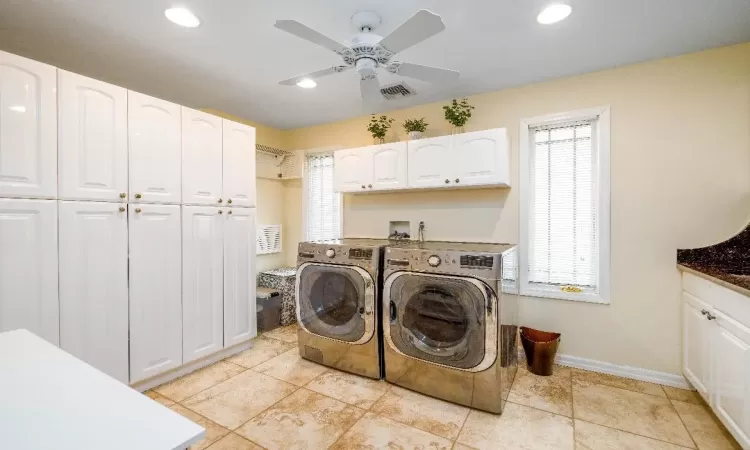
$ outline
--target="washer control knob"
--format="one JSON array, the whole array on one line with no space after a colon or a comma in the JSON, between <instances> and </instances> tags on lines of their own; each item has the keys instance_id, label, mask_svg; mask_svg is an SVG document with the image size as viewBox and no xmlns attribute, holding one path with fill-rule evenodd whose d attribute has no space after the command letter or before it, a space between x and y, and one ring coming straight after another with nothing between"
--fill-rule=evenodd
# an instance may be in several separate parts
<instances>
[{"instance_id":1,"label":"washer control knob","mask_svg":"<svg viewBox=\"0 0 750 450\"><path fill-rule=\"evenodd\" d=\"M431 255L427 260L428 264L432 267L438 267L441 263L441 259L440 257L436 255Z\"/></svg>"},{"instance_id":2,"label":"washer control knob","mask_svg":"<svg viewBox=\"0 0 750 450\"><path fill-rule=\"evenodd\" d=\"M333 258L336 254L335 250L331 248L330 248L326 250L326 256L330 258Z\"/></svg>"}]
</instances>

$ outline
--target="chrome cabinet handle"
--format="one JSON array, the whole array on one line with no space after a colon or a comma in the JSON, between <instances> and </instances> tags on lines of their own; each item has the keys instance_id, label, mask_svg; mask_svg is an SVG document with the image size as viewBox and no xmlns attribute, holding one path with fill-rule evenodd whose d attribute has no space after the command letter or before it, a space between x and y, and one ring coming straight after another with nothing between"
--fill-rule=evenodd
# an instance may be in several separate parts
<instances>
[{"instance_id":1,"label":"chrome cabinet handle","mask_svg":"<svg viewBox=\"0 0 750 450\"><path fill-rule=\"evenodd\" d=\"M227 204L231 204L232 203L232 199L228 199L227 202Z\"/></svg>"},{"instance_id":2,"label":"chrome cabinet handle","mask_svg":"<svg viewBox=\"0 0 750 450\"><path fill-rule=\"evenodd\" d=\"M142 209L141 211L141 208L137 208L133 211L135 211L135 213L141 213Z\"/></svg>"},{"instance_id":3,"label":"chrome cabinet handle","mask_svg":"<svg viewBox=\"0 0 750 450\"><path fill-rule=\"evenodd\" d=\"M126 208L121 206L120 208L119 206L119 211L122 212L126 211Z\"/></svg>"},{"instance_id":4,"label":"chrome cabinet handle","mask_svg":"<svg viewBox=\"0 0 750 450\"><path fill-rule=\"evenodd\" d=\"M447 178L445 181L446 184L449 184L450 182L449 178L448 180Z\"/></svg>"},{"instance_id":5,"label":"chrome cabinet handle","mask_svg":"<svg viewBox=\"0 0 750 450\"><path fill-rule=\"evenodd\" d=\"M125 193L120 193L119 196L120 198L125 199L127 196L127 194Z\"/></svg>"},{"instance_id":6,"label":"chrome cabinet handle","mask_svg":"<svg viewBox=\"0 0 750 450\"><path fill-rule=\"evenodd\" d=\"M705 316L706 314L707 316L708 312L706 309L702 309L701 312L701 314Z\"/></svg>"},{"instance_id":7,"label":"chrome cabinet handle","mask_svg":"<svg viewBox=\"0 0 750 450\"><path fill-rule=\"evenodd\" d=\"M455 181L455 183L459 183L460 182L459 178L456 178Z\"/></svg>"},{"instance_id":8,"label":"chrome cabinet handle","mask_svg":"<svg viewBox=\"0 0 750 450\"><path fill-rule=\"evenodd\" d=\"M138 199L142 198L142 194L138 193L136 193L135 196L136 199Z\"/></svg>"},{"instance_id":9,"label":"chrome cabinet handle","mask_svg":"<svg viewBox=\"0 0 750 450\"><path fill-rule=\"evenodd\" d=\"M222 203L223 200L220 198L218 199L218 203Z\"/></svg>"},{"instance_id":10,"label":"chrome cabinet handle","mask_svg":"<svg viewBox=\"0 0 750 450\"><path fill-rule=\"evenodd\" d=\"M364 189L367 187L365 185L361 185L361 188Z\"/></svg>"},{"instance_id":11,"label":"chrome cabinet handle","mask_svg":"<svg viewBox=\"0 0 750 450\"><path fill-rule=\"evenodd\" d=\"M218 210L218 214L221 214L219 215L223 214L223 211L222 210Z\"/></svg>"},{"instance_id":12,"label":"chrome cabinet handle","mask_svg":"<svg viewBox=\"0 0 750 450\"><path fill-rule=\"evenodd\" d=\"M706 316L709 321L711 320L715 320L716 318L717 317L713 315L709 312L707 312Z\"/></svg>"},{"instance_id":13,"label":"chrome cabinet handle","mask_svg":"<svg viewBox=\"0 0 750 450\"><path fill-rule=\"evenodd\" d=\"M368 188L372 188L372 185L370 184L368 184Z\"/></svg>"},{"instance_id":14,"label":"chrome cabinet handle","mask_svg":"<svg viewBox=\"0 0 750 450\"><path fill-rule=\"evenodd\" d=\"M230 210L226 213L230 215L232 214L232 211Z\"/></svg>"}]
</instances>

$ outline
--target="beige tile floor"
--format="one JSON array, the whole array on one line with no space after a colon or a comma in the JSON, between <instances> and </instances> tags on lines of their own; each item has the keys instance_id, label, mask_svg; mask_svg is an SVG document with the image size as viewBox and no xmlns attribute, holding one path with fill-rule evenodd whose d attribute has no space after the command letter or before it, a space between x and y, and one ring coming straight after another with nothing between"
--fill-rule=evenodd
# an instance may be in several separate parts
<instances>
[{"instance_id":1,"label":"beige tile floor","mask_svg":"<svg viewBox=\"0 0 750 450\"><path fill-rule=\"evenodd\" d=\"M557 366L552 377L537 377L521 367L512 387L506 410L499 416L448 403L385 383L356 376L324 367L299 358L296 348L295 326L290 326L257 337L254 348L146 392L151 398L205 427L207 437L192 448L214 450L286 449L537 449L735 449L739 447L695 392Z\"/></svg>"}]
</instances>

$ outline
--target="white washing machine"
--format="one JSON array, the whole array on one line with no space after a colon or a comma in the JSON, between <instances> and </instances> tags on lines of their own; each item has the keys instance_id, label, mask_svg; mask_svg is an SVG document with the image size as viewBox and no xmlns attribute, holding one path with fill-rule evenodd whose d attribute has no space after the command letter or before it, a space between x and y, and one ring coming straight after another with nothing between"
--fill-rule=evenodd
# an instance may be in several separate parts
<instances>
[{"instance_id":1,"label":"white washing machine","mask_svg":"<svg viewBox=\"0 0 750 450\"><path fill-rule=\"evenodd\" d=\"M382 378L382 340L379 328L381 315L380 298L383 250L388 240L344 239L340 240L299 243L296 281L296 293L299 351L303 358L335 368L375 379Z\"/></svg>"},{"instance_id":2,"label":"white washing machine","mask_svg":"<svg viewBox=\"0 0 750 450\"><path fill-rule=\"evenodd\" d=\"M517 307L518 299L516 259L516 247L512 245L435 242L387 247L385 251L383 298L383 320L385 379L400 386L448 401L494 413L502 412L517 369Z\"/></svg>"}]
</instances>

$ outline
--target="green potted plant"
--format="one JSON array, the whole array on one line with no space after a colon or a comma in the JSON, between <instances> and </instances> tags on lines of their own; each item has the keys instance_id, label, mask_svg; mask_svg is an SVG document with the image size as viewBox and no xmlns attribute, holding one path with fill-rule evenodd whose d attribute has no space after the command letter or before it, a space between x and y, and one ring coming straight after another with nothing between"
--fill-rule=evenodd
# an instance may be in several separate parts
<instances>
[{"instance_id":1,"label":"green potted plant","mask_svg":"<svg viewBox=\"0 0 750 450\"><path fill-rule=\"evenodd\" d=\"M452 131L453 134L462 133L464 130L464 126L472 115L472 110L476 108L469 104L467 97L460 100L453 99L450 105L443 106L445 114L445 119L453 126Z\"/></svg>"},{"instance_id":2,"label":"green potted plant","mask_svg":"<svg viewBox=\"0 0 750 450\"><path fill-rule=\"evenodd\" d=\"M403 124L405 130L411 139L421 139L422 135L426 130L428 124L426 122L424 117L419 119L406 119Z\"/></svg>"},{"instance_id":3,"label":"green potted plant","mask_svg":"<svg viewBox=\"0 0 750 450\"><path fill-rule=\"evenodd\" d=\"M381 115L378 119L373 113L370 123L368 125L367 130L371 133L373 138L376 144L380 143L380 144L384 143L385 137L387 132L394 120L395 119L390 118L385 115Z\"/></svg>"}]
</instances>

